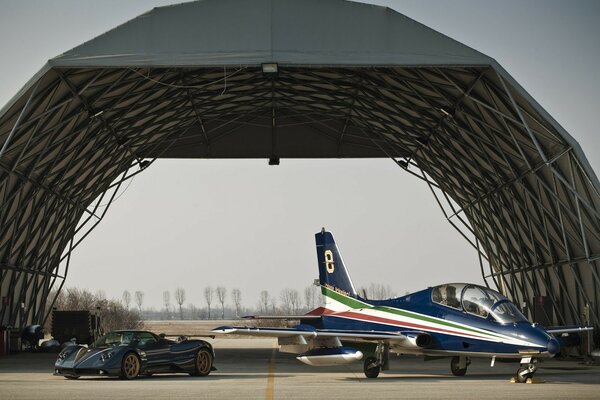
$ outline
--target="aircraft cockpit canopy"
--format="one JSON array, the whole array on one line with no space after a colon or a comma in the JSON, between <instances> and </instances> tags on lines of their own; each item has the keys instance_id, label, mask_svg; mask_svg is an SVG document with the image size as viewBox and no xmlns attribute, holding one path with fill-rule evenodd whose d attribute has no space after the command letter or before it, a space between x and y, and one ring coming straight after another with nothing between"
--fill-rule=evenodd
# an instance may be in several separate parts
<instances>
[{"instance_id":1,"label":"aircraft cockpit canopy","mask_svg":"<svg viewBox=\"0 0 600 400\"><path fill-rule=\"evenodd\" d=\"M432 289L432 301L439 304L461 310L471 314L485 318L490 318L501 323L513 323L527 320L517 308L514 304L501 294L488 288L472 284L458 283L438 285Z\"/></svg>"}]
</instances>

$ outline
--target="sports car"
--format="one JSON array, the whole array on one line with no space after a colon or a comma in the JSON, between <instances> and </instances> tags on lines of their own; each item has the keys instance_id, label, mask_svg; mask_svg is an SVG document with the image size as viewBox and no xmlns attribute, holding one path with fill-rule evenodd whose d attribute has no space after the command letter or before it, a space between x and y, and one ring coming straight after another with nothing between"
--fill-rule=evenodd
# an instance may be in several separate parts
<instances>
[{"instance_id":1,"label":"sports car","mask_svg":"<svg viewBox=\"0 0 600 400\"><path fill-rule=\"evenodd\" d=\"M123 379L133 379L141 375L149 376L156 373L172 373L179 372L188 373L193 376L205 376L215 369L213 363L215 355L212 347L208 342L201 340L190 340L182 336L177 342L147 331L122 330L111 332L101 337L88 347L83 345L71 345L61 351L55 363L54 375L63 376L68 379L76 379L83 375L102 376L117 376Z\"/></svg>"}]
</instances>

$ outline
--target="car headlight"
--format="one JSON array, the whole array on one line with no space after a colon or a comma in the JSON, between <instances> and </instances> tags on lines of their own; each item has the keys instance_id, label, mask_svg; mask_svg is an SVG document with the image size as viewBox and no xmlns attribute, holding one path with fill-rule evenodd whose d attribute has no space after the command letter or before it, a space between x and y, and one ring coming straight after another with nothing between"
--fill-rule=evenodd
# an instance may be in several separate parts
<instances>
[{"instance_id":1,"label":"car headlight","mask_svg":"<svg viewBox=\"0 0 600 400\"><path fill-rule=\"evenodd\" d=\"M100 359L103 363L104 362L112 358L113 356L113 352L105 352L107 353L103 353L100 357Z\"/></svg>"},{"instance_id":2,"label":"car headlight","mask_svg":"<svg viewBox=\"0 0 600 400\"><path fill-rule=\"evenodd\" d=\"M66 351L64 350L60 352L58 356L58 360L63 361L68 356L69 352L70 351Z\"/></svg>"}]
</instances>

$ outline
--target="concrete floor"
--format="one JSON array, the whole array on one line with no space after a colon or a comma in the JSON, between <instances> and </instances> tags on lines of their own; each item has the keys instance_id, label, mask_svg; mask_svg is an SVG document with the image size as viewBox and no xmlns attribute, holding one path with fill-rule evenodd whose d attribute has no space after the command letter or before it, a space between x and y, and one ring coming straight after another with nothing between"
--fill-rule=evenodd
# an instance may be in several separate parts
<instances>
[{"instance_id":1,"label":"concrete floor","mask_svg":"<svg viewBox=\"0 0 600 400\"><path fill-rule=\"evenodd\" d=\"M0 399L97 399L144 398L148 399L167 398L196 399L380 399L545 399L600 399L600 366L586 366L576 362L547 361L541 364L537 377L544 378L545 384L512 384L508 381L517 368L515 364L497 363L494 368L489 368L489 360L474 360L464 378L453 377L449 370L449 359L424 362L418 358L392 358L390 371L383 373L376 379L365 379L360 362L343 367L309 367L295 360L293 355L277 353L271 339L212 339L217 354L216 365L219 370L204 378L198 378L185 375L165 375L128 381L111 378L82 378L74 382L51 374L56 354L23 354L0 358Z\"/></svg>"}]
</instances>

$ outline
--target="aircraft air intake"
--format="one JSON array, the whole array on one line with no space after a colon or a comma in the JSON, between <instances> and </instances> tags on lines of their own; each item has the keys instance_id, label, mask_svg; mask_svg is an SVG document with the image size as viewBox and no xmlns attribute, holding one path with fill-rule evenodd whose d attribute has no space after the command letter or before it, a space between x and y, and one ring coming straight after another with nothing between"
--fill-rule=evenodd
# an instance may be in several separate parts
<instances>
[{"instance_id":1,"label":"aircraft air intake","mask_svg":"<svg viewBox=\"0 0 600 400\"><path fill-rule=\"evenodd\" d=\"M426 348L430 346L432 342L432 338L430 334L424 333L415 333L417 332L413 333L406 334L406 337L409 343L413 346L419 348Z\"/></svg>"}]
</instances>

